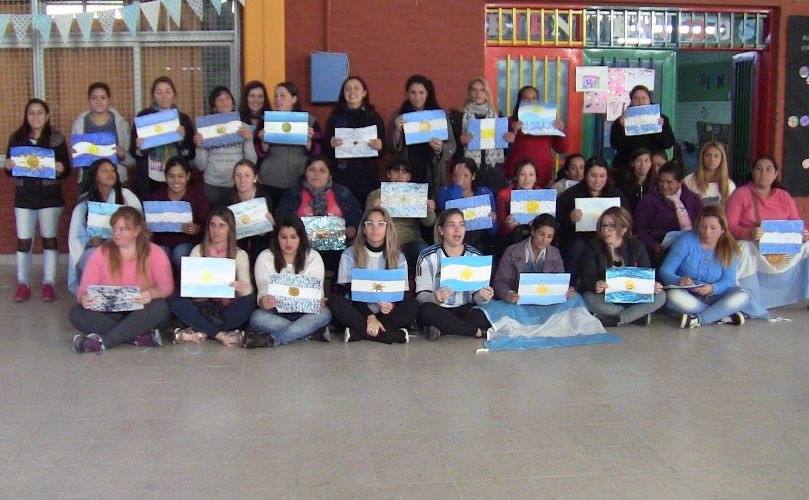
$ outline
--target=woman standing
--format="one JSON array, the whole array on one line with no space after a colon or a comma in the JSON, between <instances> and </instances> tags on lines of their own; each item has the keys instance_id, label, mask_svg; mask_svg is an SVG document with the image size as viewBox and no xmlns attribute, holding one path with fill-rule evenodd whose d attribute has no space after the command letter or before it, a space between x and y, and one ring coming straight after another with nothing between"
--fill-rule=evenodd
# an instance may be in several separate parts
<instances>
[{"instance_id":1,"label":"woman standing","mask_svg":"<svg viewBox=\"0 0 809 500\"><path fill-rule=\"evenodd\" d=\"M364 213L360 225L361 229L352 246L344 251L341 258L336 282L338 286L329 301L329 307L337 324L345 327L344 341L372 340L388 344L397 343L407 343L409 339L407 328L416 317L418 306L406 289L402 302L360 303L351 299L352 270L356 268L377 270L390 269L407 269L407 262L400 249L392 219L384 208L371 208Z\"/></svg>"},{"instance_id":2,"label":"woman standing","mask_svg":"<svg viewBox=\"0 0 809 500\"><path fill-rule=\"evenodd\" d=\"M261 81L254 80L245 84L241 94L241 100L239 106L239 112L242 121L253 129L253 141L257 159L257 164L260 165L265 156L266 158L268 145L263 142L264 112L271 110L269 99L269 95L265 86Z\"/></svg>"},{"instance_id":3,"label":"woman standing","mask_svg":"<svg viewBox=\"0 0 809 500\"><path fill-rule=\"evenodd\" d=\"M658 133L630 136L625 135L624 122L626 116L622 116L613 122L610 137L610 143L615 152L613 163L613 168L622 169L629 166L629 157L632 152L642 147L652 151L663 150L673 147L675 142L675 137L667 116L660 114L659 123L662 127L662 131ZM642 85L637 85L629 92L630 102L629 107L653 105L651 93L648 88Z\"/></svg>"},{"instance_id":4,"label":"woman standing","mask_svg":"<svg viewBox=\"0 0 809 500\"><path fill-rule=\"evenodd\" d=\"M383 120L370 103L368 88L364 80L357 76L349 76L343 83L341 92L336 105L326 123L325 134L327 155L335 162L334 175L335 181L345 186L356 196L360 206L364 206L368 194L380 185L378 160L384 153L384 144L385 130ZM378 152L377 156L361 158L335 159L335 149L343 144L343 139L335 137L335 128L362 128L376 125L377 136L368 141L369 147Z\"/></svg>"},{"instance_id":5,"label":"woman standing","mask_svg":"<svg viewBox=\"0 0 809 500\"><path fill-rule=\"evenodd\" d=\"M10 136L6 153L5 171L8 176L12 176L13 160L11 156L11 148L17 146L35 146L54 150L56 179L48 179L25 177L14 177L15 189L14 208L17 242L16 260L17 264L17 286L14 298L14 302L24 302L30 298L30 277L33 243L38 222L43 249L43 276L41 296L43 301L52 302L56 300L54 286L58 254L58 223L65 204L59 180L69 177L71 170L70 158L65 138L50 125L49 107L45 101L34 98L27 102L22 124Z\"/></svg>"},{"instance_id":6,"label":"woman standing","mask_svg":"<svg viewBox=\"0 0 809 500\"><path fill-rule=\"evenodd\" d=\"M195 158L194 130L193 123L189 117L178 110L179 124L176 130L183 137L181 141L144 150L142 148L144 142L143 138L138 137L137 127L133 125L131 134L130 151L136 162L135 191L143 199L155 191L160 187L165 186L165 165L168 159L175 156L180 156L189 163ZM139 117L158 112L176 108L176 88L173 82L169 77L162 76L155 79L151 87L152 102L149 107L140 111L137 115Z\"/></svg>"},{"instance_id":7,"label":"woman standing","mask_svg":"<svg viewBox=\"0 0 809 500\"><path fill-rule=\"evenodd\" d=\"M89 258L76 295L78 302L70 311L70 320L73 326L83 334L74 336L73 348L76 353L93 352L99 354L106 349L125 342L133 342L137 345L149 347L161 344L159 332L153 330L169 320L170 312L166 299L172 293L174 286L170 263L164 252L157 246L149 241L149 233L145 226L140 212L131 207L122 207L115 212L111 219L113 237L105 243ZM143 309L127 312L101 312L92 310L96 303L87 291L91 285L120 286L137 286L141 290L134 301L143 305Z\"/></svg>"},{"instance_id":8,"label":"woman standing","mask_svg":"<svg viewBox=\"0 0 809 500\"><path fill-rule=\"evenodd\" d=\"M320 313L286 313L277 311L278 299L267 293L270 276L281 274L292 274L313 277L323 283L325 271L323 261L316 250L311 249L303 223L298 216L288 216L281 220L272 239L269 247L260 254L255 266L255 278L257 286L258 309L251 314L250 326L257 333L247 333L244 342L244 347L249 348L287 344L316 333L327 327L331 320L331 312L321 299ZM322 335L321 339L328 340L328 336Z\"/></svg>"},{"instance_id":9,"label":"woman standing","mask_svg":"<svg viewBox=\"0 0 809 500\"><path fill-rule=\"evenodd\" d=\"M430 79L422 75L412 75L406 82L405 89L408 97L393 116L389 128L388 144L395 156L408 162L412 167L411 182L420 183L428 183L431 187L430 192L434 194L447 183L448 161L455 154L456 146L454 134L448 133L453 129L447 117L446 122L448 140L433 138L427 143L406 145L405 139L403 114L426 110L442 110L438 103L433 83Z\"/></svg>"},{"instance_id":10,"label":"woman standing","mask_svg":"<svg viewBox=\"0 0 809 500\"><path fill-rule=\"evenodd\" d=\"M75 135L89 133L99 133L103 132L112 133L116 138L116 151L118 176L122 184L126 184L128 180L128 172L127 167L134 165L134 160L129 153L130 141L130 126L126 119L114 108L110 104L111 93L108 84L101 82L93 82L88 88L89 109L79 114L73 124L71 134ZM79 195L84 193L83 188L85 177L85 169L80 169L78 177Z\"/></svg>"},{"instance_id":11,"label":"woman standing","mask_svg":"<svg viewBox=\"0 0 809 500\"><path fill-rule=\"evenodd\" d=\"M688 189L697 194L704 205L716 205L723 206L736 188L735 183L730 179L727 158L724 147L721 143L710 141L702 146L696 172L689 174L684 178L684 182Z\"/></svg>"},{"instance_id":12,"label":"woman standing","mask_svg":"<svg viewBox=\"0 0 809 500\"><path fill-rule=\"evenodd\" d=\"M725 320L739 327L746 322L742 311L750 301L750 292L736 286L737 256L739 252L738 245L729 230L727 220L721 207L714 205L705 207L700 213L696 221L696 230L682 234L674 243L659 270L661 281L666 285L677 285L691 288L667 290L667 307L682 314L680 328L693 328Z\"/></svg>"}]
</instances>

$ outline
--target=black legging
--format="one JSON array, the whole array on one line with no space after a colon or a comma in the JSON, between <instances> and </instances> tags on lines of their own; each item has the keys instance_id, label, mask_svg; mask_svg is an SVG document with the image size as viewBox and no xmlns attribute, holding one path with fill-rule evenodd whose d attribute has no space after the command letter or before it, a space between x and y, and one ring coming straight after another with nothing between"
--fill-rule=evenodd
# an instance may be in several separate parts
<instances>
[{"instance_id":1,"label":"black legging","mask_svg":"<svg viewBox=\"0 0 809 500\"><path fill-rule=\"evenodd\" d=\"M456 307L443 307L434 303L427 303L421 305L418 315L418 321L421 326L435 326L444 334L452 334L475 337L479 329L483 335L492 326L481 309L475 309L475 304L471 303Z\"/></svg>"},{"instance_id":2,"label":"black legging","mask_svg":"<svg viewBox=\"0 0 809 500\"><path fill-rule=\"evenodd\" d=\"M328 304L338 328L349 327L352 338L370 340L391 344L401 338L401 334L396 331L401 328L407 328L416 317L418 310L418 305L414 299L406 295L403 301L394 303L394 309L388 314L379 313L375 315L386 331L379 331L376 337L367 334L367 317L373 314L366 303L350 301L343 294L337 293L330 297Z\"/></svg>"}]
</instances>

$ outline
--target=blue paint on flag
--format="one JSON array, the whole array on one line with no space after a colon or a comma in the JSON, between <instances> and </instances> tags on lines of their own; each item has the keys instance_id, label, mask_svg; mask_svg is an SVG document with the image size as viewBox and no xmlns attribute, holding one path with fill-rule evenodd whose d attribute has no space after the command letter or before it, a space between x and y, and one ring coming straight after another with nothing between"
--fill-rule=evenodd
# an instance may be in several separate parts
<instances>
[{"instance_id":1,"label":"blue paint on flag","mask_svg":"<svg viewBox=\"0 0 809 500\"><path fill-rule=\"evenodd\" d=\"M467 132L473 135L473 140L466 146L471 150L478 150L482 149L481 144L481 139L494 138L494 148L488 147L484 149L504 149L508 148L509 144L504 138L504 134L508 132L508 119L504 117L494 119L495 125L493 129L490 128L481 130L481 120L473 118L469 120L468 125Z\"/></svg>"},{"instance_id":2,"label":"blue paint on flag","mask_svg":"<svg viewBox=\"0 0 809 500\"><path fill-rule=\"evenodd\" d=\"M445 209L458 208L464 215L465 230L469 231L493 228L493 221L489 213L495 210L491 205L491 199L489 195L477 195L472 197L462 198L458 198L454 200L450 200L445 203ZM469 213L474 213L475 217L469 217Z\"/></svg>"},{"instance_id":3,"label":"blue paint on flag","mask_svg":"<svg viewBox=\"0 0 809 500\"><path fill-rule=\"evenodd\" d=\"M399 302L403 300L404 291L407 287L407 269L391 269L381 270L353 268L351 272L351 297L353 301L369 303L388 302ZM391 289L395 291L385 291Z\"/></svg>"},{"instance_id":4,"label":"blue paint on flag","mask_svg":"<svg viewBox=\"0 0 809 500\"><path fill-rule=\"evenodd\" d=\"M652 104L641 106L633 106L626 109L626 117L624 122L625 136L631 136L644 135L658 133L662 132L662 126L658 122L660 115L660 108L659 104Z\"/></svg>"},{"instance_id":5,"label":"blue paint on flag","mask_svg":"<svg viewBox=\"0 0 809 500\"><path fill-rule=\"evenodd\" d=\"M440 109L434 110L427 110L405 113L402 116L405 123L405 140L407 145L426 143L430 142L433 138L437 138L443 141L448 139L448 134L446 113ZM419 127L408 126L409 123L418 123Z\"/></svg>"},{"instance_id":6,"label":"blue paint on flag","mask_svg":"<svg viewBox=\"0 0 809 500\"><path fill-rule=\"evenodd\" d=\"M198 131L200 128L227 124L236 121L241 122L241 118L238 112L234 112L220 113L198 117L195 118L195 124ZM203 140L202 147L208 149L221 146L245 142L243 138L238 131L230 133L223 133L214 137L210 137Z\"/></svg>"},{"instance_id":7,"label":"blue paint on flag","mask_svg":"<svg viewBox=\"0 0 809 500\"><path fill-rule=\"evenodd\" d=\"M103 216L109 219L122 205L112 203L88 201L88 224L86 230L87 235L90 237L100 237L106 239L111 238L111 227L89 225L89 215L95 214Z\"/></svg>"},{"instance_id":8,"label":"blue paint on flag","mask_svg":"<svg viewBox=\"0 0 809 500\"><path fill-rule=\"evenodd\" d=\"M179 120L178 110L175 108L170 109L148 114L134 118L136 129L140 129L154 125L168 124L170 122ZM165 125L169 128L158 134L144 139L142 149L149 149L163 145L181 142L184 138L176 131L177 125L171 126Z\"/></svg>"},{"instance_id":9,"label":"blue paint on flag","mask_svg":"<svg viewBox=\"0 0 809 500\"><path fill-rule=\"evenodd\" d=\"M781 254L796 254L801 252L802 233L804 226L803 220L762 220L760 228L764 231L765 235L759 243L759 249L762 255ZM790 234L794 234L794 239L798 241L794 243L766 241L769 235L773 236Z\"/></svg>"},{"instance_id":10,"label":"blue paint on flag","mask_svg":"<svg viewBox=\"0 0 809 500\"><path fill-rule=\"evenodd\" d=\"M97 146L116 146L117 140L115 134L108 132L92 132L94 133L77 134L71 135L71 142L74 147L74 152L72 156L72 167L79 168L89 167L95 160L102 158L109 160L112 164L117 165L118 158L116 153L106 156L102 156L88 151L76 154L75 149L76 145L82 143L86 143Z\"/></svg>"},{"instance_id":11,"label":"blue paint on flag","mask_svg":"<svg viewBox=\"0 0 809 500\"><path fill-rule=\"evenodd\" d=\"M557 114L557 106L554 104L541 104L534 102L532 103L522 103L518 110L518 119L522 124L521 130L523 134L541 136L563 136L566 134L554 126Z\"/></svg>"},{"instance_id":12,"label":"blue paint on flag","mask_svg":"<svg viewBox=\"0 0 809 500\"><path fill-rule=\"evenodd\" d=\"M555 205L557 194L556 189L549 189L525 190L519 189L517 190L512 190L511 197L511 203L518 202L545 202L553 205L552 211L545 211L541 210L537 213L521 212L512 212L511 214L518 224L530 224L534 218L542 213L549 213L555 216Z\"/></svg>"},{"instance_id":13,"label":"blue paint on flag","mask_svg":"<svg viewBox=\"0 0 809 500\"><path fill-rule=\"evenodd\" d=\"M521 273L519 279L519 303L529 305L547 305L561 303L567 300L566 294L570 281L570 273ZM552 293L548 289L549 286L561 291ZM527 290L523 287L529 286Z\"/></svg>"},{"instance_id":14,"label":"blue paint on flag","mask_svg":"<svg viewBox=\"0 0 809 500\"><path fill-rule=\"evenodd\" d=\"M265 128L264 137L264 141L268 143L295 145L306 145L308 142L308 112L296 112L264 111L264 118ZM274 124L276 126L270 125L270 128L277 128L278 130L268 131L268 124ZM302 129L298 131L293 130L297 128ZM305 124L305 126L299 125L301 123Z\"/></svg>"},{"instance_id":15,"label":"blue paint on flag","mask_svg":"<svg viewBox=\"0 0 809 500\"><path fill-rule=\"evenodd\" d=\"M615 267L606 269L606 280L617 278L631 278L639 281L654 282L655 276L655 269L651 268L633 267ZM617 292L610 292L608 288L605 294L605 301L609 303L629 304L634 303L649 303L654 302L654 293L649 294L633 292L628 290L624 290Z\"/></svg>"},{"instance_id":16,"label":"blue paint on flag","mask_svg":"<svg viewBox=\"0 0 809 500\"><path fill-rule=\"evenodd\" d=\"M184 201L144 201L143 206L146 219L147 227L151 232L182 232L182 224L190 222L188 215L192 213L191 203ZM160 220L153 220L156 218Z\"/></svg>"},{"instance_id":17,"label":"blue paint on flag","mask_svg":"<svg viewBox=\"0 0 809 500\"><path fill-rule=\"evenodd\" d=\"M16 162L12 168L12 176L17 177L26 177L48 179L55 179L56 175L55 166L43 166L44 161L55 162L55 153L53 149L31 146L12 146L9 151L11 157L23 156L28 157L36 157L38 160L38 166L34 167L27 165L17 165Z\"/></svg>"},{"instance_id":18,"label":"blue paint on flag","mask_svg":"<svg viewBox=\"0 0 809 500\"><path fill-rule=\"evenodd\" d=\"M491 278L492 256L476 256L469 255L457 257L447 257L441 259L441 267L440 271L441 275L440 284L441 287L449 287L453 292L470 291L476 291L489 285ZM457 272L451 272L450 266L453 266Z\"/></svg>"}]
</instances>

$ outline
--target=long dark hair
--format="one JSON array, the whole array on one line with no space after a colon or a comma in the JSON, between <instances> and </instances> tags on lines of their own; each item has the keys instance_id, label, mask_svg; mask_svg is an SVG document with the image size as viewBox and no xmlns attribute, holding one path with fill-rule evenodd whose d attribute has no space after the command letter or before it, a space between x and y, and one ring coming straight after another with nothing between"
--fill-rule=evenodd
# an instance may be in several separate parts
<instances>
[{"instance_id":1,"label":"long dark hair","mask_svg":"<svg viewBox=\"0 0 809 500\"><path fill-rule=\"evenodd\" d=\"M776 171L780 173L780 168L777 162L773 156L767 155L762 155L757 158L753 163L749 173L744 182L745 184L753 181L752 174L752 169L759 161L763 160L767 160L771 161ZM777 176L771 184L771 189L781 189L785 191L789 192L780 181Z\"/></svg>"},{"instance_id":2,"label":"long dark hair","mask_svg":"<svg viewBox=\"0 0 809 500\"><path fill-rule=\"evenodd\" d=\"M231 210L226 206L219 206L210 211L206 223L204 236L201 243L201 256L207 257L210 244L209 228L213 217L218 217L224 221L228 227L227 257L231 259L235 259L239 250L236 240L236 226L235 217Z\"/></svg>"},{"instance_id":3,"label":"long dark hair","mask_svg":"<svg viewBox=\"0 0 809 500\"><path fill-rule=\"evenodd\" d=\"M225 86L220 85L213 88L209 94L208 99L210 110L211 113L215 113L215 102L218 97L223 93L229 96L234 104L235 106L235 99L233 95L229 89ZM233 112L233 109L229 110Z\"/></svg>"},{"instance_id":4,"label":"long dark hair","mask_svg":"<svg viewBox=\"0 0 809 500\"><path fill-rule=\"evenodd\" d=\"M102 165L107 164L111 165L115 174L116 180L113 189L115 194L113 203L118 204L124 204L124 200L121 183L117 168L108 158L99 158L91 163L88 169L88 173L83 182L81 189L81 193L86 193L87 201L104 202L108 201L102 197L97 185L96 178L99 170Z\"/></svg>"},{"instance_id":5,"label":"long dark hair","mask_svg":"<svg viewBox=\"0 0 809 500\"><path fill-rule=\"evenodd\" d=\"M349 110L345 97L344 89L347 83L351 80L355 80L359 81L365 91L365 95L362 102L361 109L368 111L373 111L374 107L370 102L370 93L367 85L364 79L359 76L354 75L350 75L341 83L337 104L331 114L333 116L342 111Z\"/></svg>"},{"instance_id":6,"label":"long dark hair","mask_svg":"<svg viewBox=\"0 0 809 500\"><path fill-rule=\"evenodd\" d=\"M649 156L650 164L652 161L652 154L650 150L644 147L635 149L630 155L629 160L629 166L626 170L626 179L624 179L627 186L632 187L638 186L637 178L634 172L634 162L640 157L644 155ZM644 190L651 190L656 183L656 172L653 164L652 163L643 184Z\"/></svg>"},{"instance_id":7,"label":"long dark hair","mask_svg":"<svg viewBox=\"0 0 809 500\"><path fill-rule=\"evenodd\" d=\"M424 110L430 110L441 109L438 103L433 82L424 75L414 74L407 79L405 86L405 91L408 92L411 85L416 84L420 84L424 86L427 92L427 95L424 106ZM415 111L415 109L407 98L400 107L400 113L403 113Z\"/></svg>"},{"instance_id":8,"label":"long dark hair","mask_svg":"<svg viewBox=\"0 0 809 500\"><path fill-rule=\"evenodd\" d=\"M252 80L244 85L241 95L241 99L239 105L239 111L242 121L249 123L250 114L250 110L247 102L247 98L250 91L255 88L261 88L264 94L264 99L263 108L258 119L263 120L263 111L269 110L271 109L269 100L269 96L266 87L263 82L256 80Z\"/></svg>"},{"instance_id":9,"label":"long dark hair","mask_svg":"<svg viewBox=\"0 0 809 500\"><path fill-rule=\"evenodd\" d=\"M293 83L288 81L284 81L277 84L274 88L282 87L288 91L292 97L299 97L299 91L297 86ZM301 111L300 97L293 106L293 111Z\"/></svg>"},{"instance_id":10,"label":"long dark hair","mask_svg":"<svg viewBox=\"0 0 809 500\"><path fill-rule=\"evenodd\" d=\"M298 216L293 215L285 217L278 223L273 232L273 236L270 241L269 249L273 256L274 260L274 266L277 273L280 273L286 265L280 246L278 239L281 229L287 227L293 228L297 233L299 240L299 244L294 261L293 267L296 274L298 274L304 269L307 255L310 250L310 243L302 220Z\"/></svg>"},{"instance_id":11,"label":"long dark hair","mask_svg":"<svg viewBox=\"0 0 809 500\"><path fill-rule=\"evenodd\" d=\"M472 179L471 186L473 191L477 190L479 183L479 168L473 159L469 158L465 158L463 161L459 162L453 167L453 171L459 167L465 167L471 173Z\"/></svg>"},{"instance_id":12,"label":"long dark hair","mask_svg":"<svg viewBox=\"0 0 809 500\"><path fill-rule=\"evenodd\" d=\"M607 161L602 157L598 156L591 157L586 161L582 181L578 184L589 190L587 183L587 175L592 168L599 167L606 169L608 174L606 183L602 190L613 186L613 179Z\"/></svg>"},{"instance_id":13,"label":"long dark hair","mask_svg":"<svg viewBox=\"0 0 809 500\"><path fill-rule=\"evenodd\" d=\"M527 85L520 88L518 92L516 102L512 114L512 118L517 119L518 115L518 111L520 106L522 102L522 95L524 91L529 90L534 90L539 98L539 92L535 86Z\"/></svg>"},{"instance_id":14,"label":"long dark hair","mask_svg":"<svg viewBox=\"0 0 809 500\"><path fill-rule=\"evenodd\" d=\"M48 117L43 127L40 137L36 141L36 145L44 147L50 147L50 138L52 133L52 129L50 123L50 108L44 100L36 98L30 98L26 104L24 113L22 123L12 134L11 139L11 143L22 143L29 144L31 136L32 130L27 118L27 114L31 105L38 104L43 106Z\"/></svg>"}]
</instances>

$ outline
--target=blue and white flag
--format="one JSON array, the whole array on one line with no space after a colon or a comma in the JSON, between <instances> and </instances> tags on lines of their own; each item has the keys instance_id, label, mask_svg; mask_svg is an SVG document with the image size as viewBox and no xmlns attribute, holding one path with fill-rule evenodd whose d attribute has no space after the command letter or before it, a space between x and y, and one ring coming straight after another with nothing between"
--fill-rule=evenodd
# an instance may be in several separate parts
<instances>
[{"instance_id":1,"label":"blue and white flag","mask_svg":"<svg viewBox=\"0 0 809 500\"><path fill-rule=\"evenodd\" d=\"M144 309L144 305L136 301L140 294L140 288L137 286L119 286L97 285L90 285L87 290L88 295L94 300L93 304L90 310L101 312L124 312Z\"/></svg>"},{"instance_id":2,"label":"blue and white flag","mask_svg":"<svg viewBox=\"0 0 809 500\"><path fill-rule=\"evenodd\" d=\"M557 118L557 106L554 104L541 104L535 102L531 103L522 103L518 110L518 119L522 124L521 130L523 134L539 136L565 136L564 131L558 129L553 125Z\"/></svg>"},{"instance_id":3,"label":"blue and white flag","mask_svg":"<svg viewBox=\"0 0 809 500\"><path fill-rule=\"evenodd\" d=\"M343 140L342 144L335 148L335 158L340 159L371 157L379 157L379 151L371 147L369 143L372 140L378 138L378 132L376 124L371 126L355 128L341 127L335 129L335 138Z\"/></svg>"},{"instance_id":4,"label":"blue and white flag","mask_svg":"<svg viewBox=\"0 0 809 500\"><path fill-rule=\"evenodd\" d=\"M504 117L499 118L493 118L477 119L473 118L469 120L467 132L474 136L467 147L471 150L503 149L508 148L508 143L503 136L508 132L508 119Z\"/></svg>"},{"instance_id":5,"label":"blue and white flag","mask_svg":"<svg viewBox=\"0 0 809 500\"><path fill-rule=\"evenodd\" d=\"M446 209L455 208L460 209L463 214L465 223L465 227L467 231L493 228L493 222L491 215L492 209L489 195L478 195L475 196L447 201L445 205Z\"/></svg>"},{"instance_id":6,"label":"blue and white flag","mask_svg":"<svg viewBox=\"0 0 809 500\"><path fill-rule=\"evenodd\" d=\"M536 216L545 213L556 216L556 199L557 193L555 189L539 189L537 190L512 190L511 194L510 211L512 217L516 220L518 224L530 224Z\"/></svg>"},{"instance_id":7,"label":"blue and white flag","mask_svg":"<svg viewBox=\"0 0 809 500\"><path fill-rule=\"evenodd\" d=\"M620 207L621 198L617 197L612 197L606 198L599 197L595 198L575 198L574 202L575 208L582 211L582 216L580 220L576 222L576 232L588 232L596 230L598 220L603 212L608 208L613 207Z\"/></svg>"},{"instance_id":8,"label":"blue and white flag","mask_svg":"<svg viewBox=\"0 0 809 500\"><path fill-rule=\"evenodd\" d=\"M392 269L378 270L354 268L351 271L351 301L371 303L386 302L399 302L403 300L404 294L408 287L407 269Z\"/></svg>"},{"instance_id":9,"label":"blue and white flag","mask_svg":"<svg viewBox=\"0 0 809 500\"><path fill-rule=\"evenodd\" d=\"M269 213L265 198L260 197L230 205L229 208L234 216L236 224L236 238L240 239L273 231L273 225L267 217Z\"/></svg>"},{"instance_id":10,"label":"blue and white flag","mask_svg":"<svg viewBox=\"0 0 809 500\"><path fill-rule=\"evenodd\" d=\"M763 234L759 242L759 250L763 255L784 254L797 254L801 252L801 247L803 243L802 234L804 228L804 224L803 220L764 220L760 222Z\"/></svg>"},{"instance_id":11,"label":"blue and white flag","mask_svg":"<svg viewBox=\"0 0 809 500\"><path fill-rule=\"evenodd\" d=\"M110 238L112 234L110 222L111 217L122 205L111 203L88 201L87 222L86 232L89 237L100 237L106 239Z\"/></svg>"},{"instance_id":12,"label":"blue and white flag","mask_svg":"<svg viewBox=\"0 0 809 500\"><path fill-rule=\"evenodd\" d=\"M144 201L143 205L147 227L151 232L182 232L182 224L193 223L193 218L191 204L186 201Z\"/></svg>"},{"instance_id":13,"label":"blue and white flag","mask_svg":"<svg viewBox=\"0 0 809 500\"><path fill-rule=\"evenodd\" d=\"M244 142L244 138L241 136L240 131L244 124L241 120L239 113L235 112L220 113L203 116L195 118L197 133L201 134L203 138L202 147L206 149Z\"/></svg>"},{"instance_id":14,"label":"blue and white flag","mask_svg":"<svg viewBox=\"0 0 809 500\"><path fill-rule=\"evenodd\" d=\"M301 145L305 146L308 142L309 116L307 112L300 112L264 111L264 141L270 143L292 145Z\"/></svg>"},{"instance_id":15,"label":"blue and white flag","mask_svg":"<svg viewBox=\"0 0 809 500\"><path fill-rule=\"evenodd\" d=\"M181 257L181 297L192 298L235 298L235 288L230 285L236 280L236 259L207 257Z\"/></svg>"},{"instance_id":16,"label":"blue and white flag","mask_svg":"<svg viewBox=\"0 0 809 500\"><path fill-rule=\"evenodd\" d=\"M470 291L477 291L489 285L491 277L492 265L492 256L463 256L459 257L446 257L441 259L441 266L440 271L441 275L440 284L441 287L449 287L453 292Z\"/></svg>"},{"instance_id":17,"label":"blue and white flag","mask_svg":"<svg viewBox=\"0 0 809 500\"><path fill-rule=\"evenodd\" d=\"M346 248L345 221L342 217L332 216L304 216L300 218L304 224L312 248L319 251L342 250Z\"/></svg>"},{"instance_id":18,"label":"blue and white flag","mask_svg":"<svg viewBox=\"0 0 809 500\"><path fill-rule=\"evenodd\" d=\"M274 274L269 276L269 280L267 293L278 301L276 309L280 313L307 313L316 314L320 312L323 289L321 280L312 276L293 274Z\"/></svg>"},{"instance_id":19,"label":"blue and white flag","mask_svg":"<svg viewBox=\"0 0 809 500\"><path fill-rule=\"evenodd\" d=\"M613 267L606 270L606 276L607 288L605 291L605 301L609 303L631 304L634 303L649 303L654 302L655 269L651 268L629 267Z\"/></svg>"},{"instance_id":20,"label":"blue and white flag","mask_svg":"<svg viewBox=\"0 0 809 500\"><path fill-rule=\"evenodd\" d=\"M428 184L397 182L381 182L381 206L386 209L392 218L423 218L427 216Z\"/></svg>"},{"instance_id":21,"label":"blue and white flag","mask_svg":"<svg viewBox=\"0 0 809 500\"><path fill-rule=\"evenodd\" d=\"M659 104L651 104L653 105L635 106L631 106L625 110L624 128L626 136L634 136L658 133L662 132L662 126L659 122L661 117Z\"/></svg>"},{"instance_id":22,"label":"blue and white flag","mask_svg":"<svg viewBox=\"0 0 809 500\"><path fill-rule=\"evenodd\" d=\"M134 120L138 138L144 139L142 150L150 149L158 146L180 142L184 138L176 131L180 126L179 115L176 108L170 109L135 117Z\"/></svg>"},{"instance_id":23,"label":"blue and white flag","mask_svg":"<svg viewBox=\"0 0 809 500\"><path fill-rule=\"evenodd\" d=\"M10 156L14 164L12 168L12 176L17 177L27 177L49 179L56 179L55 160L55 153L53 149L31 146L15 146L10 148Z\"/></svg>"},{"instance_id":24,"label":"blue and white flag","mask_svg":"<svg viewBox=\"0 0 809 500\"><path fill-rule=\"evenodd\" d=\"M109 160L113 165L117 165L118 161L116 150L117 139L114 133L108 132L93 132L95 133L75 134L71 136L72 148L72 166L78 168L88 167L95 161L101 158Z\"/></svg>"},{"instance_id":25,"label":"blue and white flag","mask_svg":"<svg viewBox=\"0 0 809 500\"><path fill-rule=\"evenodd\" d=\"M518 295L518 304L547 305L561 303L567 300L566 294L570 285L570 273L521 273L519 278Z\"/></svg>"},{"instance_id":26,"label":"blue and white flag","mask_svg":"<svg viewBox=\"0 0 809 500\"><path fill-rule=\"evenodd\" d=\"M483 346L490 351L542 349L587 345L623 343L622 339L606 332L600 321L588 311L587 305L582 296L577 293L570 299L558 304L548 305L526 305L510 304L504 301L497 300L478 306L484 313L492 326L487 332L487 339Z\"/></svg>"},{"instance_id":27,"label":"blue and white flag","mask_svg":"<svg viewBox=\"0 0 809 500\"><path fill-rule=\"evenodd\" d=\"M402 115L404 122L403 128L405 136L405 143L408 145L430 142L433 138L437 138L443 141L448 139L447 119L445 111L439 109L434 110L428 110L405 113Z\"/></svg>"}]
</instances>

